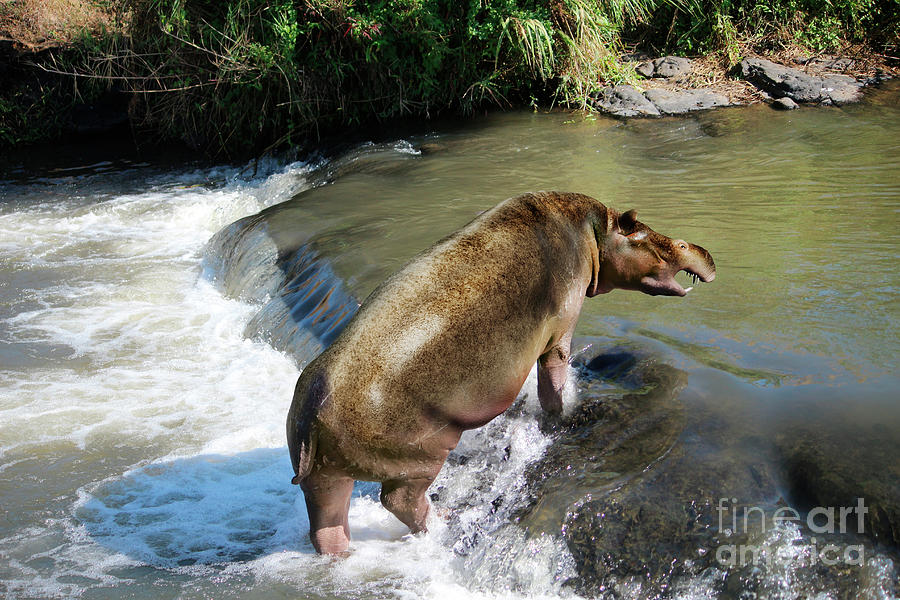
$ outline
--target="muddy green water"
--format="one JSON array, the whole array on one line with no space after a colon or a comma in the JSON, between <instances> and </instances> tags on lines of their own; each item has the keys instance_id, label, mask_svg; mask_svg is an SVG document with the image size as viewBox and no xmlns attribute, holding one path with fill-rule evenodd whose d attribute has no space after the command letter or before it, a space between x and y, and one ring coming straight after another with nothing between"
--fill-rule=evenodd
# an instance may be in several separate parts
<instances>
[{"instance_id":1,"label":"muddy green water","mask_svg":"<svg viewBox=\"0 0 900 600\"><path fill-rule=\"evenodd\" d=\"M714 111L677 119L620 121L559 112L513 112L402 134L313 164L275 165L254 179L228 168L187 171L110 163L70 172L45 171L0 181L0 545L0 590L12 598L405 597L591 596L709 598L762 597L889 598L897 594L896 532L900 526L900 420L898 363L900 310L900 91L895 84L853 107L776 112L762 106ZM506 197L540 189L585 192L620 210L634 209L649 227L706 247L717 261L717 279L682 298L656 298L622 290L586 301L576 335L583 360L569 401L573 419L561 425L541 422L528 386L515 413L468 437L435 486L436 502L457 514L423 539L409 539L376 504L377 491L362 485L351 512L355 555L339 565L311 555L300 494L291 485L282 426L300 361L265 343L284 322L248 329L278 265L265 257L308 242L328 268L327 282L360 299L409 258ZM808 527L766 529L748 542L782 556L782 562L753 570L708 561L725 542L715 508L723 497L733 505L794 508L803 516L816 507L848 507L859 496L871 509L862 537L847 539L822 534L815 543ZM263 210L257 235L240 240L261 259L243 266L208 239L231 222ZM866 548L866 564L826 568L802 562L803 547L824 541ZM636 358L638 367L606 370L589 360L610 348ZM695 506L706 537L671 525Z\"/></svg>"},{"instance_id":2,"label":"muddy green water","mask_svg":"<svg viewBox=\"0 0 900 600\"><path fill-rule=\"evenodd\" d=\"M720 270L717 281L684 299L662 299L619 291L585 304L580 332L597 335L623 319L652 331L669 331L686 343L695 344L696 356L715 357L723 369L732 361L736 370L749 366L716 351L733 344L733 352L750 353L762 363L784 352L799 360L819 360L818 366L791 370L778 358L771 362L770 380L798 383L863 380L893 373L896 366L897 330L898 164L896 107L889 104L780 114L763 107L705 113L694 118L621 122L560 113L496 115L450 132L410 138L421 155L376 146L328 169L335 174L333 183L303 195L270 227L277 231L319 231L317 243L360 299L419 250L502 198L537 189L568 190L585 192L620 210L637 208L641 219L661 231L709 247Z\"/></svg>"}]
</instances>

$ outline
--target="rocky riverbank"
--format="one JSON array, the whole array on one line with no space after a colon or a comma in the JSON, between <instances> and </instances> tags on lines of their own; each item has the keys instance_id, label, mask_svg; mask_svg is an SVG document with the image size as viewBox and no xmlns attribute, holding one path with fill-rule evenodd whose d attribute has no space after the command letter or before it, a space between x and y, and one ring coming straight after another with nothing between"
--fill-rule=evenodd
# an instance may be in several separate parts
<instances>
[{"instance_id":1,"label":"rocky riverbank","mask_svg":"<svg viewBox=\"0 0 900 600\"><path fill-rule=\"evenodd\" d=\"M800 104L819 105L841 105L861 100L864 87L898 76L898 69L871 57L861 58L834 56L778 56L745 58L728 72L708 56L693 60L684 57L668 56L651 59L645 55L628 57L634 63L636 72L646 78L637 85L621 85L607 86L591 96L590 107L600 112L618 117L655 117L683 114L700 110L765 102L777 109L796 109Z\"/></svg>"}]
</instances>

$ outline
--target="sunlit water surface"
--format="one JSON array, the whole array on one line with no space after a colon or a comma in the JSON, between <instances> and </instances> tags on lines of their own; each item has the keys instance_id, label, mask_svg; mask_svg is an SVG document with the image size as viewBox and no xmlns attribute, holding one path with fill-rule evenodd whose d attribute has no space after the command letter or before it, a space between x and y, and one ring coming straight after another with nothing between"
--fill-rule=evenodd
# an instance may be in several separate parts
<instances>
[{"instance_id":1,"label":"sunlit water surface","mask_svg":"<svg viewBox=\"0 0 900 600\"><path fill-rule=\"evenodd\" d=\"M603 473L548 495L520 526L511 525L518 510L533 504L526 475L556 439L540 427L532 375L516 412L464 437L459 460L447 465L436 485L440 504L456 513L449 522L437 519L426 536L413 537L377 503L377 485L360 484L350 510L354 539L350 558L335 562L312 553L302 495L293 485L284 436L284 420L299 369L324 342L310 337L302 352L278 337L277 324L257 323L259 308L277 292L261 282L280 266L265 256L286 248L310 247L350 308L413 255L506 197L543 188L587 193L620 210L636 208L642 221L659 231L703 245L715 256L719 276L680 300L619 291L587 301L578 327L579 344L637 348L685 374L687 384L676 396L688 415L673 443L687 453L716 453L710 432L724 423L756 441L727 449L747 462L766 445L767 431L790 435L792 423L841 429L844 423L888 432L883 451L896 462L900 422L897 396L900 170L900 111L895 90L861 106L778 113L763 107L718 111L680 119L619 121L558 112L500 114L362 146L330 160L264 165L254 177L239 168L160 169L146 165L104 164L70 172L50 171L0 181L0 591L13 598L303 598L571 596L578 567L559 530L572 504L601 493ZM860 596L888 598L896 591L896 554L886 546L857 583ZM249 245L263 257L246 266L229 253L239 242L227 231L208 241L232 222L278 205L263 215ZM684 598L724 597L721 572L705 571L703 577L684 577L665 593ZM796 571L769 574L776 597L840 597L846 589L808 590ZM616 593L624 597L647 597L641 586L624 580ZM577 408L584 383L572 385L567 401ZM637 470L668 468L663 454ZM697 502L714 501L729 490L709 489ZM798 533L789 529L770 533L769 544ZM897 468L877 457L895 487ZM302 322L287 337L303 335Z\"/></svg>"}]
</instances>

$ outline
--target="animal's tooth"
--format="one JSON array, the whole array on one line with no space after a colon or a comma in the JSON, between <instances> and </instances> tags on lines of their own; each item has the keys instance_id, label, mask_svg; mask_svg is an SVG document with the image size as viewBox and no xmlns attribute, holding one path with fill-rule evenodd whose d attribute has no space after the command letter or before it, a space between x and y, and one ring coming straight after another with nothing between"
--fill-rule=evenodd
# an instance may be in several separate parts
<instances>
[{"instance_id":1,"label":"animal's tooth","mask_svg":"<svg viewBox=\"0 0 900 600\"><path fill-rule=\"evenodd\" d=\"M685 293L686 293L690 292L693 288L693 286L689 287L685 289Z\"/></svg>"}]
</instances>

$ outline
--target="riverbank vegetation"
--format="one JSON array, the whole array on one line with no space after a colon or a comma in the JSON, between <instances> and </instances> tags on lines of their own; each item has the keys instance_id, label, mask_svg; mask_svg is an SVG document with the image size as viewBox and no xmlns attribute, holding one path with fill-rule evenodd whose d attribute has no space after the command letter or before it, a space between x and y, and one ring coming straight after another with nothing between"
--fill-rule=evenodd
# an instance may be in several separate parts
<instances>
[{"instance_id":1,"label":"riverbank vegetation","mask_svg":"<svg viewBox=\"0 0 900 600\"><path fill-rule=\"evenodd\" d=\"M711 55L725 70L745 55L794 49L811 54L861 49L889 60L897 54L900 5L894 0L465 0L7 0L0 4L0 75L9 82L0 92L0 144L8 147L61 134L70 124L72 109L114 95L141 136L164 142L177 139L212 156L237 158L279 147L301 145L326 131L404 116L425 117L451 112L466 114L489 106L558 105L581 107L599 86L639 78L623 55L640 49L652 54Z\"/></svg>"}]
</instances>

